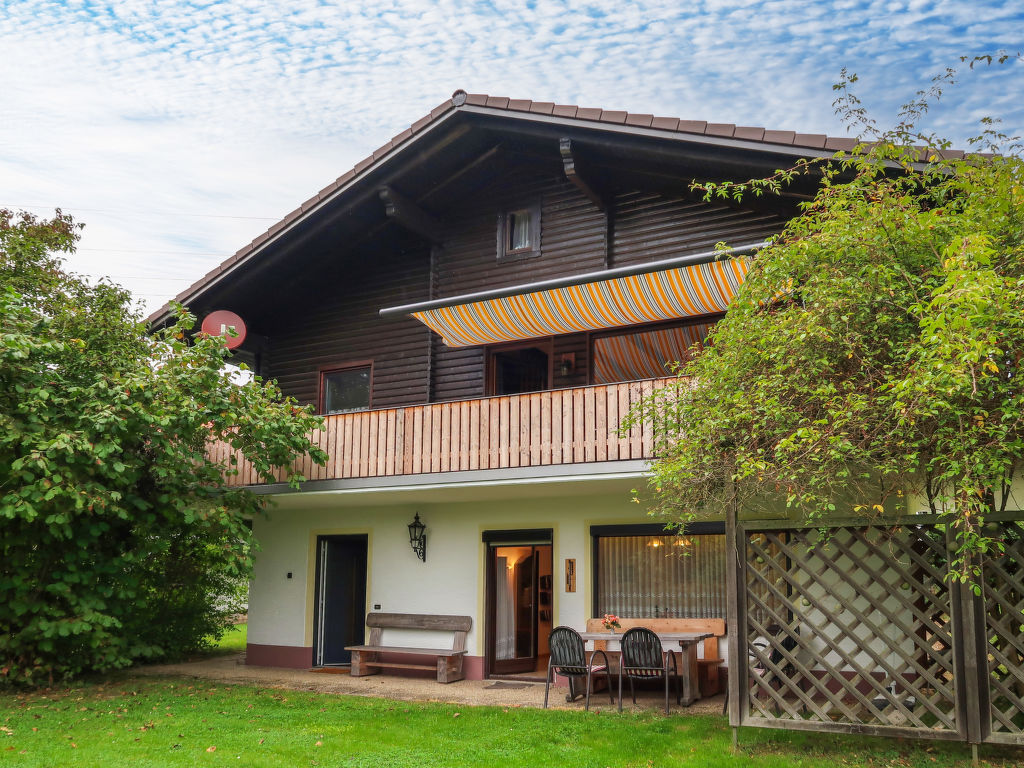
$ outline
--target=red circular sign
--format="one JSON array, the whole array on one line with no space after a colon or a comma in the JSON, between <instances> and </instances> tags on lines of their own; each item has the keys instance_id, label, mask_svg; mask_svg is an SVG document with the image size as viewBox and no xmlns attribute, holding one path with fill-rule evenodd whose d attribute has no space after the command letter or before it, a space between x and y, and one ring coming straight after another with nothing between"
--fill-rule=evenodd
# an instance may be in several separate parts
<instances>
[{"instance_id":1,"label":"red circular sign","mask_svg":"<svg viewBox=\"0 0 1024 768\"><path fill-rule=\"evenodd\" d=\"M218 310L207 315L203 320L201 326L201 331L209 335L224 336L228 349L234 349L238 347L244 342L246 335L246 326L240 316L228 310ZM237 335L233 336L229 335L229 329L233 329Z\"/></svg>"}]
</instances>

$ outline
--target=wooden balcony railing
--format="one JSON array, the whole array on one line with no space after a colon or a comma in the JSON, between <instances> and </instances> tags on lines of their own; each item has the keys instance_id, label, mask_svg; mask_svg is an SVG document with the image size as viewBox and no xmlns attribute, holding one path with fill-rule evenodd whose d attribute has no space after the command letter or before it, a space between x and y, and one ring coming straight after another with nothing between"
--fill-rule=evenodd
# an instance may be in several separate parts
<instances>
[{"instance_id":1,"label":"wooden balcony railing","mask_svg":"<svg viewBox=\"0 0 1024 768\"><path fill-rule=\"evenodd\" d=\"M297 461L297 467L308 480L375 477L650 458L653 434L647 425L633 427L626 436L617 435L618 423L641 396L665 385L669 378L555 390L325 416L325 428L314 432L310 439L330 455L326 466L317 466L306 457ZM251 465L239 457L239 473L227 478L228 485L249 485L261 483ZM226 460L231 449L222 443L211 447L214 457Z\"/></svg>"}]
</instances>

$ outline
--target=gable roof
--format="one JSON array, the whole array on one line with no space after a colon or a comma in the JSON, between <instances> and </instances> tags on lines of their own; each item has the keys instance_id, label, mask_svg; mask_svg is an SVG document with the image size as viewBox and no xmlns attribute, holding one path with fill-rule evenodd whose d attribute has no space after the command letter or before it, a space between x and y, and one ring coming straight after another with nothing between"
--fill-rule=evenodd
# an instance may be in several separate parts
<instances>
[{"instance_id":1,"label":"gable roof","mask_svg":"<svg viewBox=\"0 0 1024 768\"><path fill-rule=\"evenodd\" d=\"M850 151L858 144L856 139L708 122L601 109L467 93L458 89L453 95L362 160L219 265L177 295L174 300L186 305L207 288L249 261L294 224L307 218L329 200L356 185L372 171L406 149L457 113L492 115L559 125L596 128L604 131L678 140L718 147L765 151L793 157L830 157L835 151ZM153 325L165 322L171 313L169 302L150 315L148 322Z\"/></svg>"}]
</instances>

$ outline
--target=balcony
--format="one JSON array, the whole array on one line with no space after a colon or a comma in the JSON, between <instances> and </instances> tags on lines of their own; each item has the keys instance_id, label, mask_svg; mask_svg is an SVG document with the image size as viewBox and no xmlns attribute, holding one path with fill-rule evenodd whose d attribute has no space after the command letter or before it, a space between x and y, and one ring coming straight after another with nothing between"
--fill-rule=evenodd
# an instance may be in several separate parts
<instances>
[{"instance_id":1,"label":"balcony","mask_svg":"<svg viewBox=\"0 0 1024 768\"><path fill-rule=\"evenodd\" d=\"M616 434L619 421L642 396L665 386L670 378L544 391L325 416L325 428L314 432L310 439L330 455L325 467L316 466L306 457L297 461L296 466L308 480L326 480L586 463L649 458L652 454L653 434L648 425L636 426L623 436ZM239 473L226 479L229 486L260 484L250 463L238 457ZM231 449L221 442L210 448L215 458L226 460Z\"/></svg>"}]
</instances>

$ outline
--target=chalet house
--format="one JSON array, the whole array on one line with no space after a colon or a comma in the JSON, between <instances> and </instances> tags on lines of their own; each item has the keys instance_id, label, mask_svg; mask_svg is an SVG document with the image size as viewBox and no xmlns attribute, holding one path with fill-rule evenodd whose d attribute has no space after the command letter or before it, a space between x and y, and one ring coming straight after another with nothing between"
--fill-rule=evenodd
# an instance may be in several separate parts
<instances>
[{"instance_id":1,"label":"chalet house","mask_svg":"<svg viewBox=\"0 0 1024 768\"><path fill-rule=\"evenodd\" d=\"M368 612L455 614L472 616L465 670L470 679L542 669L548 631L560 623L583 629L588 618L610 613L629 618L724 618L726 609L723 517L695 525L685 541L669 535L631 496L643 483L652 439L642 426L620 435L616 426L638 396L663 382L667 363L684 358L724 313L757 245L778 232L813 190L813 180L801 180L782 196L735 205L705 201L688 190L692 180L743 180L853 146L853 140L457 93L373 153L177 297L199 317L225 309L243 318L248 333L236 353L260 375L326 416L325 429L313 436L331 456L326 468L305 466L308 481L298 493L281 484L258 485L248 466L229 482L253 485L277 504L253 525L261 546L251 587L247 663L296 667L346 664L346 645L363 642ZM425 549L413 551L409 525L425 524ZM731 259L712 255L722 241L737 250ZM156 327L170 318L166 306L149 318Z\"/></svg>"}]
</instances>

